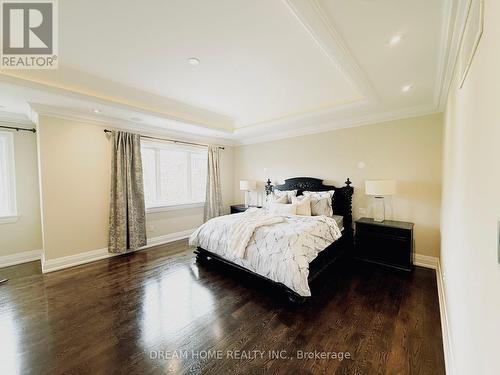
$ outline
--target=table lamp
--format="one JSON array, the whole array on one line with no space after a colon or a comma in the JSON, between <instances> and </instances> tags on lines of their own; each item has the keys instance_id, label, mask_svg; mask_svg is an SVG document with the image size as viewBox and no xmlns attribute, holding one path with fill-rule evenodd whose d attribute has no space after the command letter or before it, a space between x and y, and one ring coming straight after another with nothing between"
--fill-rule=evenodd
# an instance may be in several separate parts
<instances>
[{"instance_id":1,"label":"table lamp","mask_svg":"<svg viewBox=\"0 0 500 375\"><path fill-rule=\"evenodd\" d=\"M252 191L256 190L256 181L252 180L241 180L240 183L240 189L241 191L245 191L245 207L249 207L250 201L250 191Z\"/></svg>"},{"instance_id":2,"label":"table lamp","mask_svg":"<svg viewBox=\"0 0 500 375\"><path fill-rule=\"evenodd\" d=\"M372 180L368 181L365 181L365 194L374 196L373 212L373 216L374 221L379 222L383 222L385 219L385 204L384 197L387 196L394 195L396 192L396 180Z\"/></svg>"}]
</instances>

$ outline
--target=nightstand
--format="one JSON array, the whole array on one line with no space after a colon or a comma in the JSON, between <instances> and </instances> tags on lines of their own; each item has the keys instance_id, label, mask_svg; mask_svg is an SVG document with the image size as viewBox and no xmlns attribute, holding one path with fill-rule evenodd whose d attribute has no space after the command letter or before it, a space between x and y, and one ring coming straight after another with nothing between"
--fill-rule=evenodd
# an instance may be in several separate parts
<instances>
[{"instance_id":1,"label":"nightstand","mask_svg":"<svg viewBox=\"0 0 500 375\"><path fill-rule=\"evenodd\" d=\"M231 214L244 212L249 208L253 207L258 208L262 208L262 206L253 206L245 207L245 205L243 204L239 204L237 205L231 205L230 208L230 212Z\"/></svg>"},{"instance_id":2,"label":"nightstand","mask_svg":"<svg viewBox=\"0 0 500 375\"><path fill-rule=\"evenodd\" d=\"M413 267L413 258L414 240L413 233L414 223L386 220L382 222L376 222L370 218L362 218L356 221L355 244L354 258L361 260L384 265L407 271L411 271Z\"/></svg>"}]
</instances>

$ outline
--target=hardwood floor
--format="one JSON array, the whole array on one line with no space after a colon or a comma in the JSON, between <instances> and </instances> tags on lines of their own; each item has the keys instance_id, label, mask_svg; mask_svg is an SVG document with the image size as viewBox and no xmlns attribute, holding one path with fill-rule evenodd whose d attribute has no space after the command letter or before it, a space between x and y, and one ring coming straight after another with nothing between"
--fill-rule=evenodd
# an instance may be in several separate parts
<instances>
[{"instance_id":1,"label":"hardwood floor","mask_svg":"<svg viewBox=\"0 0 500 375\"><path fill-rule=\"evenodd\" d=\"M8 283L0 286L0 368L2 374L18 373L27 374L195 373L358 374L444 374L444 364L436 282L434 271L418 268L410 275L359 264L340 264L332 268L312 286L314 298L304 305L292 306L267 284L210 262L197 264L186 242L180 241L165 246L43 275L37 262L0 269L0 278L9 277ZM320 358L299 359L301 351L332 356L341 352L350 354L350 359ZM172 257L173 250L181 253Z\"/></svg>"}]
</instances>

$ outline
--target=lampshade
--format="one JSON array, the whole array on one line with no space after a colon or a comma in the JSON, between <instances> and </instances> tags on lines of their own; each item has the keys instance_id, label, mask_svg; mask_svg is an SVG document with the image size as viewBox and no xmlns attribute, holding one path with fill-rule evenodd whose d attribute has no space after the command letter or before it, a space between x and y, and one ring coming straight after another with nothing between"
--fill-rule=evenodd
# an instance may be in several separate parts
<instances>
[{"instance_id":1,"label":"lampshade","mask_svg":"<svg viewBox=\"0 0 500 375\"><path fill-rule=\"evenodd\" d=\"M382 196L392 195L396 193L396 180L371 180L369 181L365 181L365 192L367 195Z\"/></svg>"},{"instance_id":2,"label":"lampshade","mask_svg":"<svg viewBox=\"0 0 500 375\"><path fill-rule=\"evenodd\" d=\"M251 191L256 190L256 181L250 180L241 180L240 183L240 190L243 191Z\"/></svg>"}]
</instances>

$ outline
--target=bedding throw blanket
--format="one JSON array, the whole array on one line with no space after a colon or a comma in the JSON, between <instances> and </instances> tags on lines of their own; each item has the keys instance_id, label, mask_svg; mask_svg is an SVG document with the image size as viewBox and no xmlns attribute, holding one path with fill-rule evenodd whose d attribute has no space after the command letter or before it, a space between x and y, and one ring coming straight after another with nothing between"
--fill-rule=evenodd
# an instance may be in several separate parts
<instances>
[{"instance_id":1,"label":"bedding throw blanket","mask_svg":"<svg viewBox=\"0 0 500 375\"><path fill-rule=\"evenodd\" d=\"M250 208L242 214L243 215L231 225L228 236L228 252L234 257L241 258L245 258L245 251L250 240L256 229L260 227L274 224L285 221L282 216L269 214L266 211L255 208Z\"/></svg>"},{"instance_id":2,"label":"bedding throw blanket","mask_svg":"<svg viewBox=\"0 0 500 375\"><path fill-rule=\"evenodd\" d=\"M309 270L309 263L317 257L320 252L341 237L341 232L334 219L324 216L289 216L281 215L281 220L276 223L252 227L244 235L239 233L245 231L245 223L255 214L248 212L222 216L210 220L204 224L191 235L189 242L191 246L198 246L262 276L285 285L302 296L311 296L308 282ZM234 241L240 241L236 238L244 238L245 249L234 247ZM254 215L264 217L264 210L259 214Z\"/></svg>"}]
</instances>

